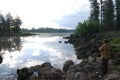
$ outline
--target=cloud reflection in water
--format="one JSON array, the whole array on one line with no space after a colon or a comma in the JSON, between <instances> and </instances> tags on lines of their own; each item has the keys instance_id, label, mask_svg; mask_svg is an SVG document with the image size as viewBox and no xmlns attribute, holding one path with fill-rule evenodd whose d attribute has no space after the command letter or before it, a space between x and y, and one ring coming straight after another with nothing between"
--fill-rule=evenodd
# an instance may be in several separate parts
<instances>
[{"instance_id":1,"label":"cloud reflection in water","mask_svg":"<svg viewBox=\"0 0 120 80\"><path fill-rule=\"evenodd\" d=\"M71 59L75 62L77 62L77 61L76 57L74 53L75 53L72 45L68 44L60 43L58 43L60 40L64 42L66 40L61 39L63 38L58 36L48 37L42 37L42 38L37 36L32 39L32 37L30 38L26 38L26 40L28 43L23 44L23 50L22 48L23 52L22 52L25 58L25 55L28 59L28 57L32 58L31 61L27 62L29 63L32 62L34 63L32 65L36 65L36 63L49 62L51 62L53 66L60 67L58 68L62 67L62 66L66 60ZM29 65L26 63L25 65L28 66L32 66L30 65ZM29 48L30 50L27 49ZM32 61L36 61L34 62Z\"/></svg>"},{"instance_id":2,"label":"cloud reflection in water","mask_svg":"<svg viewBox=\"0 0 120 80\"><path fill-rule=\"evenodd\" d=\"M78 62L80 61L76 59L76 55L74 54L75 52L73 46L70 44L64 44L64 41L67 41L61 37L63 37L63 35L59 36L59 35L50 36L50 33L49 36L40 36L40 35L28 37L21 37L22 44L22 48L21 51L8 52L6 51L4 55L4 60L2 64L0 66L1 69L0 70L4 68L4 69L17 68L28 67L36 65L39 65L45 62L50 62L54 67L58 68L62 68L62 67L65 62L65 61L70 59L74 61L74 62ZM59 41L62 41L62 43L59 43Z\"/></svg>"}]
</instances>

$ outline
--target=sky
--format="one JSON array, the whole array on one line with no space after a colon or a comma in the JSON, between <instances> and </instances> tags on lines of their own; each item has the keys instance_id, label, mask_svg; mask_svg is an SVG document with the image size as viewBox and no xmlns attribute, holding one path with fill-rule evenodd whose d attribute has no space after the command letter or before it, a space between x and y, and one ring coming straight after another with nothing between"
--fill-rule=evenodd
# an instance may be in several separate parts
<instances>
[{"instance_id":1,"label":"sky","mask_svg":"<svg viewBox=\"0 0 120 80\"><path fill-rule=\"evenodd\" d=\"M18 16L19 16L23 23L22 22L21 28L29 28L27 29L34 28L44 28L42 27L47 28L45 27L54 28L76 28L78 22L81 22L85 20L89 17L90 10L90 6L89 0L0 0L1 4L0 5L0 12L4 15L6 15L9 11L13 17Z\"/></svg>"}]
</instances>

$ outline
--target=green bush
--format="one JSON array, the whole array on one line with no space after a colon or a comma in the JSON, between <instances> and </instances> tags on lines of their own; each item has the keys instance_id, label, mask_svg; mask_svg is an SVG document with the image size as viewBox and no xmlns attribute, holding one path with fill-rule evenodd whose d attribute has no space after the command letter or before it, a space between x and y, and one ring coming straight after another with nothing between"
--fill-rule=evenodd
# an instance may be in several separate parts
<instances>
[{"instance_id":1,"label":"green bush","mask_svg":"<svg viewBox=\"0 0 120 80\"><path fill-rule=\"evenodd\" d=\"M114 44L120 44L120 37L115 39L113 41Z\"/></svg>"},{"instance_id":2,"label":"green bush","mask_svg":"<svg viewBox=\"0 0 120 80\"><path fill-rule=\"evenodd\" d=\"M99 23L96 21L87 20L87 21L82 22L84 23L78 23L78 25L75 31L75 34L78 35L80 34L84 36L93 34L99 32Z\"/></svg>"},{"instance_id":3,"label":"green bush","mask_svg":"<svg viewBox=\"0 0 120 80\"><path fill-rule=\"evenodd\" d=\"M120 37L116 38L112 41L112 49L115 50L120 50Z\"/></svg>"}]
</instances>

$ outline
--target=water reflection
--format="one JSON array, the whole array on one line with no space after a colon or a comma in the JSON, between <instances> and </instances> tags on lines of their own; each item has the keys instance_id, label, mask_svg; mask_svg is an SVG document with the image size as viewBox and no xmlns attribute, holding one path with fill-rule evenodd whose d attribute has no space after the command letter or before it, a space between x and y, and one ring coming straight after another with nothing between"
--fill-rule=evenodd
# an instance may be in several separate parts
<instances>
[{"instance_id":1,"label":"water reflection","mask_svg":"<svg viewBox=\"0 0 120 80\"><path fill-rule=\"evenodd\" d=\"M6 50L10 52L14 51L22 49L21 48L21 46L20 37L0 37L0 45L3 50Z\"/></svg>"},{"instance_id":2,"label":"water reflection","mask_svg":"<svg viewBox=\"0 0 120 80\"><path fill-rule=\"evenodd\" d=\"M1 41L3 41L2 43L0 42L0 44L4 50L5 52L4 56L3 54L4 59L2 64L0 64L0 75L5 75L7 71L8 72L15 72L15 71L17 68L28 67L36 65L39 65L45 62L51 62L52 65L57 68L62 68L62 67L65 62L65 61L70 59L74 61L74 62L78 62L78 61L75 54L73 46L70 44L64 44L65 39L63 39L63 36L66 36L66 34L41 34L36 36L22 37L10 37L10 39L6 38L3 39L0 40ZM1 44L3 44L3 43L5 44L5 46L2 46ZM7 42L5 42L4 41L4 39L6 40L5 41L9 41ZM59 41L62 41L62 43L59 43ZM8 43L10 44L7 44ZM7 46L8 45L10 46Z\"/></svg>"}]
</instances>

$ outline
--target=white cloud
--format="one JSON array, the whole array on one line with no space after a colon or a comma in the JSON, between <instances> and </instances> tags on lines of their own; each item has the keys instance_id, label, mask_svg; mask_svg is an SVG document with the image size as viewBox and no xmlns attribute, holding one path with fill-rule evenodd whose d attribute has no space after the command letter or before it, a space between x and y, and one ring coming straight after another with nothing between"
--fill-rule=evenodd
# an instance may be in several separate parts
<instances>
[{"instance_id":1,"label":"white cloud","mask_svg":"<svg viewBox=\"0 0 120 80\"><path fill-rule=\"evenodd\" d=\"M4 14L8 12L12 12L10 13L14 16L17 15L21 17L22 21L24 22L22 26L25 26L29 28L34 27L45 27L43 26L49 27L47 26L54 27L60 27L59 24L52 22L53 20L58 19L65 15L73 13L78 12L81 10L83 11L84 10L89 10L89 4L88 0L0 0L0 1L2 4L0 5L1 11Z\"/></svg>"},{"instance_id":2,"label":"white cloud","mask_svg":"<svg viewBox=\"0 0 120 80\"><path fill-rule=\"evenodd\" d=\"M62 17L60 18L62 19L56 20L53 21L59 24L59 25L64 27L67 28L67 27L72 28L76 28L76 26L77 26L79 22L83 22L83 21L88 19L90 12L91 11L82 11L78 12L77 14L77 12L73 14L66 15Z\"/></svg>"}]
</instances>

